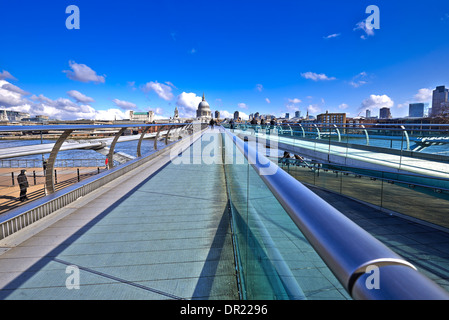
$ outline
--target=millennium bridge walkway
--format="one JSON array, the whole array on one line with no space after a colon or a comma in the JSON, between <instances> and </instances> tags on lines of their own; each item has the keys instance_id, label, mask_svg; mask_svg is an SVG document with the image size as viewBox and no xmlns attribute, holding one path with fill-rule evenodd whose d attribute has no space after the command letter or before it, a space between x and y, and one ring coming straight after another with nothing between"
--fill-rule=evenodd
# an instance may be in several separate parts
<instances>
[{"instance_id":1,"label":"millennium bridge walkway","mask_svg":"<svg viewBox=\"0 0 449 320\"><path fill-rule=\"evenodd\" d=\"M329 299L338 300L361 299L449 299L449 234L443 226L383 210L309 183L307 188L291 174L266 158L257 146L239 139L230 129L201 127L164 148L110 168L105 172L62 190L54 191L51 173L47 177L46 196L0 216L0 300L79 299L153 299L233 300L242 299Z\"/></svg>"}]
</instances>

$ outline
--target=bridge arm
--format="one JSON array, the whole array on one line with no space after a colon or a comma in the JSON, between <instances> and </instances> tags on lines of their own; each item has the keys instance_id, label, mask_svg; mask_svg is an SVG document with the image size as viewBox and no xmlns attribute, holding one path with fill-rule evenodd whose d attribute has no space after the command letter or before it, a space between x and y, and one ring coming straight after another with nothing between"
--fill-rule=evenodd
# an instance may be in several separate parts
<instances>
[{"instance_id":1,"label":"bridge arm","mask_svg":"<svg viewBox=\"0 0 449 320\"><path fill-rule=\"evenodd\" d=\"M117 134L115 136L113 141L112 141L108 155L108 169L112 169L114 166L113 162L113 158L115 146L119 138L124 132L127 128L125 127L123 128L121 128Z\"/></svg>"},{"instance_id":2,"label":"bridge arm","mask_svg":"<svg viewBox=\"0 0 449 320\"><path fill-rule=\"evenodd\" d=\"M148 128L143 128L142 133L139 139L137 147L137 157L141 157L142 156L141 153L141 147L142 141L147 131L150 127Z\"/></svg>"},{"instance_id":3,"label":"bridge arm","mask_svg":"<svg viewBox=\"0 0 449 320\"><path fill-rule=\"evenodd\" d=\"M62 145L74 130L75 129L68 129L63 132L53 147L47 162L47 165L45 175L45 193L47 194L51 194L55 192L54 183L54 177L53 173L55 161L56 161L57 155Z\"/></svg>"}]
</instances>

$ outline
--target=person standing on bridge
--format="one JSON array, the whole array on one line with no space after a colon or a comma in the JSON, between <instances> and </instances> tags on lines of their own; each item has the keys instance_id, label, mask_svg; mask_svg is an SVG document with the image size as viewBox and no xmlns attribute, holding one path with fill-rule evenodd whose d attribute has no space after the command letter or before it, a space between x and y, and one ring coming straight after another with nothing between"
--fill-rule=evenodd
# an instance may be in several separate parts
<instances>
[{"instance_id":1,"label":"person standing on bridge","mask_svg":"<svg viewBox=\"0 0 449 320\"><path fill-rule=\"evenodd\" d=\"M26 194L27 193L27 189L29 186L28 181L26 175L26 170L21 170L21 173L18 175L17 180L19 184L20 190L20 196L19 200L22 202L26 200L28 200L28 198Z\"/></svg>"}]
</instances>

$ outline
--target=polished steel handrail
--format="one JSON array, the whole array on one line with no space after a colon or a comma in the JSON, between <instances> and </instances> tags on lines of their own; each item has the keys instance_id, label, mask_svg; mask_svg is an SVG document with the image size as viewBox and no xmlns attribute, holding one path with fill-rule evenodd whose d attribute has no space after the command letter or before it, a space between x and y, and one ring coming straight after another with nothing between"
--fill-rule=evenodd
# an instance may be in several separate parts
<instances>
[{"instance_id":1,"label":"polished steel handrail","mask_svg":"<svg viewBox=\"0 0 449 320\"><path fill-rule=\"evenodd\" d=\"M270 166L276 166L277 170L268 170L262 165L270 162L266 157L228 130L224 130L262 179L301 231L347 291L356 299L449 299L449 293L444 290L429 279L417 271L413 265L405 260L303 185L271 161ZM372 266L378 267L380 271L380 279L392 279L391 272L397 276L403 274L406 278L401 280L401 287L396 286L394 282L381 281L380 289L369 289L363 280L367 273L367 268Z\"/></svg>"}]
</instances>

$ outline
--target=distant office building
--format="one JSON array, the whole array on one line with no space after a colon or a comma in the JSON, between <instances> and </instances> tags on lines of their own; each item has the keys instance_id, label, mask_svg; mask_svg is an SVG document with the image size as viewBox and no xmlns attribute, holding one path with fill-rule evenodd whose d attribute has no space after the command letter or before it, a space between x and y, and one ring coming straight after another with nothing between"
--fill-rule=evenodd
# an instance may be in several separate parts
<instances>
[{"instance_id":1,"label":"distant office building","mask_svg":"<svg viewBox=\"0 0 449 320\"><path fill-rule=\"evenodd\" d=\"M371 110L367 109L366 112L366 117L367 119L371 118Z\"/></svg>"},{"instance_id":2,"label":"distant office building","mask_svg":"<svg viewBox=\"0 0 449 320\"><path fill-rule=\"evenodd\" d=\"M288 119L289 119L289 113L285 113L285 118Z\"/></svg>"},{"instance_id":3,"label":"distant office building","mask_svg":"<svg viewBox=\"0 0 449 320\"><path fill-rule=\"evenodd\" d=\"M409 106L409 117L420 118L424 117L424 103L410 103Z\"/></svg>"},{"instance_id":4,"label":"distant office building","mask_svg":"<svg viewBox=\"0 0 449 320\"><path fill-rule=\"evenodd\" d=\"M153 122L154 118L154 113L153 111L143 112L135 112L131 110L130 112L129 110L130 116L130 120L133 121L152 122Z\"/></svg>"},{"instance_id":5,"label":"distant office building","mask_svg":"<svg viewBox=\"0 0 449 320\"><path fill-rule=\"evenodd\" d=\"M219 111L215 111L215 118L218 119L220 118L220 112Z\"/></svg>"},{"instance_id":6,"label":"distant office building","mask_svg":"<svg viewBox=\"0 0 449 320\"><path fill-rule=\"evenodd\" d=\"M382 108L381 107L379 114L379 118L382 119L390 119L392 118L390 108L386 107Z\"/></svg>"},{"instance_id":7,"label":"distant office building","mask_svg":"<svg viewBox=\"0 0 449 320\"><path fill-rule=\"evenodd\" d=\"M317 115L317 119L316 117L318 123L329 124L342 124L346 123L346 113L328 113L328 111L325 112L327 113Z\"/></svg>"},{"instance_id":8,"label":"distant office building","mask_svg":"<svg viewBox=\"0 0 449 320\"><path fill-rule=\"evenodd\" d=\"M295 118L300 118L300 111L295 111Z\"/></svg>"},{"instance_id":9,"label":"distant office building","mask_svg":"<svg viewBox=\"0 0 449 320\"><path fill-rule=\"evenodd\" d=\"M239 111L235 111L234 114L234 120L238 120L239 118Z\"/></svg>"},{"instance_id":10,"label":"distant office building","mask_svg":"<svg viewBox=\"0 0 449 320\"><path fill-rule=\"evenodd\" d=\"M7 115L6 110L3 110L0 114L0 121L9 121L9 119Z\"/></svg>"},{"instance_id":11,"label":"distant office building","mask_svg":"<svg viewBox=\"0 0 449 320\"><path fill-rule=\"evenodd\" d=\"M443 86L439 86L433 91L432 102L432 108L430 116L433 117L437 116L443 113L442 106L443 103L449 102L449 90Z\"/></svg>"},{"instance_id":12,"label":"distant office building","mask_svg":"<svg viewBox=\"0 0 449 320\"><path fill-rule=\"evenodd\" d=\"M2 121L17 122L23 121L21 120L30 118L30 114L28 113L13 111L4 109L0 111Z\"/></svg>"},{"instance_id":13,"label":"distant office building","mask_svg":"<svg viewBox=\"0 0 449 320\"><path fill-rule=\"evenodd\" d=\"M443 102L441 105L441 114L445 115L449 114L449 102Z\"/></svg>"}]
</instances>

